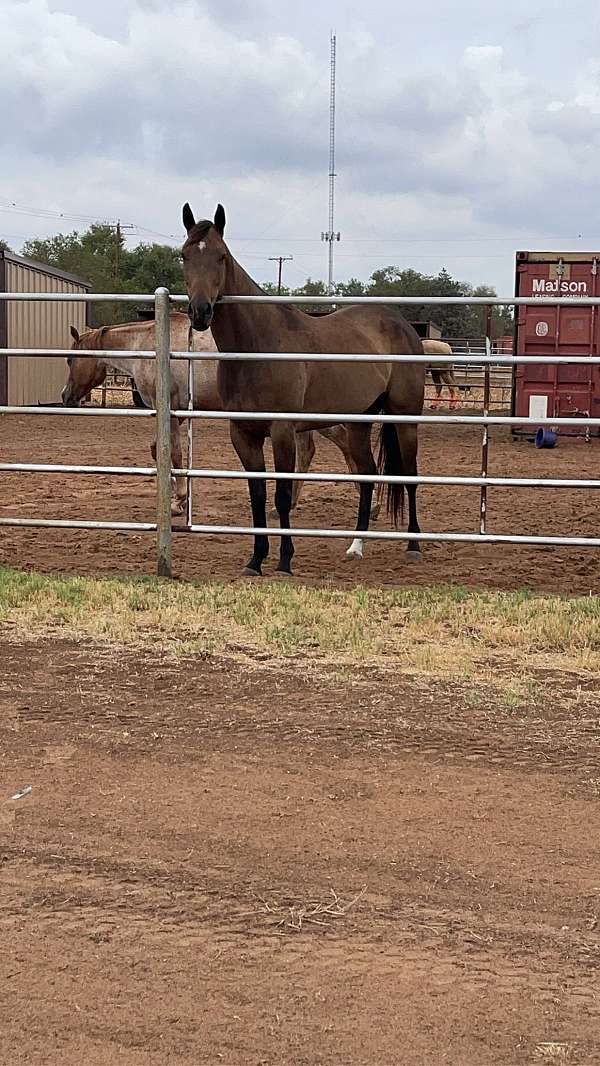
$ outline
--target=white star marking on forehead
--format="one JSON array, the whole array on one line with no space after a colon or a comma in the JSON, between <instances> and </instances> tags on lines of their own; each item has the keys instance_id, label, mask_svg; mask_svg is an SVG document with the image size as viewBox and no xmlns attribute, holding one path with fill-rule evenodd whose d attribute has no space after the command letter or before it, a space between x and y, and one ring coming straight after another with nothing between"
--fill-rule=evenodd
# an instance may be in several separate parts
<instances>
[{"instance_id":1,"label":"white star marking on forehead","mask_svg":"<svg viewBox=\"0 0 600 1066\"><path fill-rule=\"evenodd\" d=\"M206 242L204 241L199 241L197 246L199 251L201 252L205 250L206 246Z\"/></svg>"}]
</instances>

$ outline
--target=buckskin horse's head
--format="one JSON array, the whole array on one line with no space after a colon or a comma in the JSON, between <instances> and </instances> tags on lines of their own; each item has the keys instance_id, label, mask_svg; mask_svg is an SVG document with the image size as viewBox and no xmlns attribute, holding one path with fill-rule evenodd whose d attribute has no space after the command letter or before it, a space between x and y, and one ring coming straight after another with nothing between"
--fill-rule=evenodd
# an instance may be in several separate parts
<instances>
[{"instance_id":1,"label":"buckskin horse's head","mask_svg":"<svg viewBox=\"0 0 600 1066\"><path fill-rule=\"evenodd\" d=\"M187 202L183 209L183 221L187 234L187 239L182 250L183 270L189 301L188 313L193 329L203 332L209 328L213 317L214 305L224 289L228 251L223 239L225 224L225 212L222 206L218 205L213 222L206 220L196 222L190 206Z\"/></svg>"},{"instance_id":2,"label":"buckskin horse's head","mask_svg":"<svg viewBox=\"0 0 600 1066\"><path fill-rule=\"evenodd\" d=\"M78 407L80 403L92 390L103 383L106 373L106 366L93 357L79 356L75 355L67 357L67 362L69 369L69 377L62 391L62 402L65 407ZM91 348L95 347L93 340L98 332L90 329L81 336L75 326L71 326L70 331L73 339L72 350Z\"/></svg>"}]
</instances>

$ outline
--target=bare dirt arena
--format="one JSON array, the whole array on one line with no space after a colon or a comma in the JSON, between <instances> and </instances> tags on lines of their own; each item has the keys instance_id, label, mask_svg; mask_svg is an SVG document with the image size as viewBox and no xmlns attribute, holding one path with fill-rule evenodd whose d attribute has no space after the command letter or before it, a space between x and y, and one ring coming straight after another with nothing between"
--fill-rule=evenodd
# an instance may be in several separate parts
<instances>
[{"instance_id":1,"label":"bare dirt arena","mask_svg":"<svg viewBox=\"0 0 600 1066\"><path fill-rule=\"evenodd\" d=\"M371 541L362 564L345 560L345 542L297 539L294 569L298 580L372 585L433 584L446 581L497 588L527 588L583 595L600 590L600 550L441 543L425 545L423 562L416 565L405 560L404 545ZM153 430L153 420L4 416L0 421L0 454L5 461L75 463L101 465L151 465L148 448ZM152 479L0 473L0 516L154 521L154 485ZM77 574L150 574L154 572L154 535L142 534L1 528L0 533L0 565ZM489 532L597 536L600 529L600 508L593 490L494 489L488 492ZM600 472L600 442L564 438L555 450L539 451L530 443L511 440L505 429L491 430L490 474L499 476L598 477ZM248 537L176 537L174 553L176 575L184 579L235 579L251 551ZM479 429L431 427L421 432L420 465L421 474L480 474L481 437ZM420 526L431 531L478 531L478 488L419 488ZM306 484L295 525L354 527L357 496L347 485ZM215 524L251 524L247 490L244 482L198 482L194 521ZM194 465L218 468L239 467L223 422L196 428ZM341 455L330 443L318 436L314 469L344 470Z\"/></svg>"},{"instance_id":2,"label":"bare dirt arena","mask_svg":"<svg viewBox=\"0 0 600 1066\"><path fill-rule=\"evenodd\" d=\"M7 630L0 634L0 901L0 1062L54 1066L376 1066L462 1066L600 1062L600 864L596 829L600 815L598 679L546 674L543 692L517 707L499 704L461 679L401 674L392 662L343 670L305 658L175 659L61 639L18 640ZM361 568L347 564L341 543L301 542L297 544L296 580L383 584L451 582L597 593L600 557L597 552L430 546L420 567L407 563L398 547L373 543ZM152 424L83 419L0 419L0 450L6 460L145 464ZM0 529L0 564L76 574L153 573L152 535ZM1 514L152 519L153 490L149 481L1 475ZM491 496L491 529L596 533L598 512L591 493L496 493ZM493 436L493 472L596 475L597 445L574 441L542 454ZM181 578L235 578L248 546L238 539L177 538L176 567ZM432 428L423 434L422 472L478 471L479 439L468 431L440 434ZM448 489L420 493L424 529L475 527L477 492ZM340 487L308 486L301 521L350 523L355 504ZM202 514L208 521L247 521L245 486L226 484L201 488ZM225 430L198 435L197 457L213 465L233 465ZM13 803L11 793L31 783L31 794ZM324 444L318 455L331 468L332 449Z\"/></svg>"}]
</instances>

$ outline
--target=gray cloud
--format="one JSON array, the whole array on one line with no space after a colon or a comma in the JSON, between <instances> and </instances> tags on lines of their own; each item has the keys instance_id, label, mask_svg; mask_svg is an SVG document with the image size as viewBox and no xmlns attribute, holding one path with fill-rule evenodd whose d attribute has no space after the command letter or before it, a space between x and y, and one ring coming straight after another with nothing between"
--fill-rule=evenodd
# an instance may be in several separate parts
<instances>
[{"instance_id":1,"label":"gray cloud","mask_svg":"<svg viewBox=\"0 0 600 1066\"><path fill-rule=\"evenodd\" d=\"M531 11L524 20L518 0L508 0L501 14L484 13L474 0L439 1L435 15L376 0L367 28L362 4L337 0L326 8L311 2L292 12L270 0L255 3L190 0L167 8L154 0L106 0L100 7L85 0L6 0L0 9L3 56L0 79L4 110L0 141L4 163L0 183L0 200L103 217L126 217L155 231L178 234L180 201L191 198L199 215L210 213L217 198L227 201L237 250L265 277L268 254L294 251L293 273L324 273L324 253L317 240L326 220L328 47L325 20L339 18L338 222L345 239L338 252L338 275L367 274L381 263L410 260L421 269L449 264L466 279L510 286L513 244L595 230L595 165L600 137L600 65L592 42L577 42L579 62L555 80L553 56L573 54L573 39L565 39L563 16ZM0 212L0 223L31 235L52 229L52 221ZM593 27L596 16L591 0L582 0Z\"/></svg>"}]
</instances>

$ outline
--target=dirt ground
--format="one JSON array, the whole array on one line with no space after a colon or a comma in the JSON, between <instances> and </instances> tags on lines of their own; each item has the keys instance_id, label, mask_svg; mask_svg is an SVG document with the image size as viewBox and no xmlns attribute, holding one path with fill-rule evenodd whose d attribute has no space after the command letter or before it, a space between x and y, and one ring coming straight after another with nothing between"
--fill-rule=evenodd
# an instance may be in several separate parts
<instances>
[{"instance_id":1,"label":"dirt ground","mask_svg":"<svg viewBox=\"0 0 600 1066\"><path fill-rule=\"evenodd\" d=\"M295 572L298 579L311 583L328 579L343 584L429 584L446 581L499 588L520 587L585 594L599 591L600 553L597 549L531 548L501 545L425 544L423 562L416 565L406 560L403 546L382 542L368 543L363 563L346 561L344 541L296 540ZM0 421L0 454L6 461L148 465L148 444L153 430L152 420L131 420L4 416ZM0 474L0 515L153 521L154 495L152 479ZM87 574L148 573L154 572L154 535L118 533L1 528L0 533L0 565ZM503 532L597 535L600 528L597 496L589 490L489 490L489 531ZM598 477L599 442L562 438L556 450L538 451L528 442L511 440L505 429L492 430L490 473L498 475ZM187 579L213 577L234 580L250 553L248 537L176 537L175 565L178 576ZM480 473L481 437L476 427L448 429L432 426L421 431L421 473ZM420 488L420 517L423 530L478 530L478 488ZM347 486L307 484L295 524L353 526L356 512L355 490ZM197 483L195 521L217 524L249 524L249 506L244 482ZM217 467L237 466L224 423L196 427L195 464ZM341 455L330 443L319 437L316 468L342 469Z\"/></svg>"},{"instance_id":2,"label":"dirt ground","mask_svg":"<svg viewBox=\"0 0 600 1066\"><path fill-rule=\"evenodd\" d=\"M368 665L341 673L308 661L285 666L262 655L242 665L215 659L176 662L55 640L19 645L2 639L0 686L0 914L1 1062L55 1066L216 1066L407 1066L600 1062L600 860L595 829L600 817L600 775L597 721L572 702L580 678L557 677L554 700L515 711L491 705L461 684L412 678ZM28 784L34 790L19 801L9 797Z\"/></svg>"}]
</instances>

